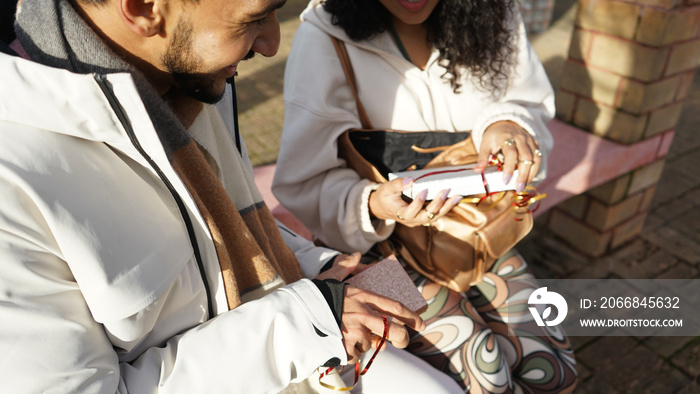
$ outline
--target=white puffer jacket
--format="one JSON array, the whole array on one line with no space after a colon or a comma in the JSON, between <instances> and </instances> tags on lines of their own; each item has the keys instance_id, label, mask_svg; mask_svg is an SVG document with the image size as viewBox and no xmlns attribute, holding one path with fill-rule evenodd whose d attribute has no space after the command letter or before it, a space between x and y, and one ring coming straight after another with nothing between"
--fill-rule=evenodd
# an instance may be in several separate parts
<instances>
[{"instance_id":1,"label":"white puffer jacket","mask_svg":"<svg viewBox=\"0 0 700 394\"><path fill-rule=\"evenodd\" d=\"M105 76L79 75L0 53L0 307L0 393L76 392L105 393L150 392L209 393L224 392L257 393L277 392L291 381L303 380L320 365L333 358L346 362L341 333L324 297L307 278L227 312L219 266L211 236L191 197L170 165L130 75L114 74ZM328 250L315 249L300 238L287 238L308 272L315 272L330 256ZM196 254L189 239L196 236L201 263L211 292L211 312ZM184 218L193 224L189 232Z\"/></svg>"}]
</instances>

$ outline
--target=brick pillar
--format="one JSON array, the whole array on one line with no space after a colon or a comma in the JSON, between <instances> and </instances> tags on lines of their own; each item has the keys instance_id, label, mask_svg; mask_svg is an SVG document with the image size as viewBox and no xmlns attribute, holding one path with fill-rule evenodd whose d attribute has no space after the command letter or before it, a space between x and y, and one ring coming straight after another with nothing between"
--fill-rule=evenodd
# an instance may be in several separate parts
<instances>
[{"instance_id":1,"label":"brick pillar","mask_svg":"<svg viewBox=\"0 0 700 394\"><path fill-rule=\"evenodd\" d=\"M565 64L560 89L557 93L557 118L602 137L628 146L664 133L665 151L657 153L658 160L597 187L554 208L549 217L549 227L579 250L594 256L600 256L628 241L640 232L642 227L664 164L664 156L667 151L700 56L700 0L580 0L567 61Z\"/></svg>"}]
</instances>

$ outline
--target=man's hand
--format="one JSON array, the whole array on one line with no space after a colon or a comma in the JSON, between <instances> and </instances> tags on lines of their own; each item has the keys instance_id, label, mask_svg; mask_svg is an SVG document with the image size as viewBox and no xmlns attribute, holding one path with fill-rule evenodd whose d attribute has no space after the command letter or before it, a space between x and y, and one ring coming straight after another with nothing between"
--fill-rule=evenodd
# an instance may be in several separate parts
<instances>
[{"instance_id":1,"label":"man's hand","mask_svg":"<svg viewBox=\"0 0 700 394\"><path fill-rule=\"evenodd\" d=\"M362 354L377 346L384 332L384 323L381 315L385 315L389 322L387 341L391 342L396 348L405 348L410 340L405 325L417 331L425 330L425 323L419 316L400 303L374 293L351 286L346 286L341 330L343 334L344 345L348 356L348 363L352 364L358 362Z\"/></svg>"},{"instance_id":2,"label":"man's hand","mask_svg":"<svg viewBox=\"0 0 700 394\"><path fill-rule=\"evenodd\" d=\"M356 252L351 255L341 254L336 256L331 268L323 272L315 278L320 280L331 279L335 279L339 281L344 281L350 274L357 274L367 269L371 265L359 264L361 256L360 252Z\"/></svg>"},{"instance_id":3,"label":"man's hand","mask_svg":"<svg viewBox=\"0 0 700 394\"><path fill-rule=\"evenodd\" d=\"M402 348L407 346L409 338L405 325L417 331L425 329L425 323L418 315L399 302L390 299L371 292L348 285L344 290L343 312L341 320L341 330L343 334L343 341L350 364L358 361L363 353L376 346L381 339L384 331L384 324L381 315L385 315L389 322L387 341L391 342L395 347ZM331 268L319 275L315 279L335 279L341 281L351 274L356 274L369 267L369 265L359 264L361 255L357 252L349 256L341 254L337 256Z\"/></svg>"}]
</instances>

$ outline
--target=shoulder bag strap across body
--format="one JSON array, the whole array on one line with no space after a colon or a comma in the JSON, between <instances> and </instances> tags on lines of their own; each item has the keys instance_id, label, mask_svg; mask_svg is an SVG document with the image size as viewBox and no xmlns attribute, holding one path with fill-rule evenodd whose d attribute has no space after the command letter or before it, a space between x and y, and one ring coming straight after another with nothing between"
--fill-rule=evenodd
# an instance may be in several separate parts
<instances>
[{"instance_id":1,"label":"shoulder bag strap across body","mask_svg":"<svg viewBox=\"0 0 700 394\"><path fill-rule=\"evenodd\" d=\"M531 230L533 224L531 214L521 215L515 220L511 200L513 192L492 201L491 196L480 206L467 202L460 203L445 216L432 222L430 226L407 227L398 223L389 240L379 243L379 250L385 255L396 253L412 268L437 283L459 292L464 291L483 280L484 275L497 259L505 254ZM444 132L436 131L414 132L374 129L359 97L355 74L343 41L331 36L347 80L355 99L362 128L347 130L338 138L339 156L363 178L380 183L387 182L387 172L400 171L404 168L393 168L385 162L393 161L392 152L403 154L407 151L415 151L419 168L431 168L476 163L478 155L468 132ZM378 140L383 147L392 147L393 151L378 153L361 151L363 139L365 147L377 149L372 141ZM453 142L435 143L443 137L456 138ZM432 156L419 158L427 153Z\"/></svg>"}]
</instances>

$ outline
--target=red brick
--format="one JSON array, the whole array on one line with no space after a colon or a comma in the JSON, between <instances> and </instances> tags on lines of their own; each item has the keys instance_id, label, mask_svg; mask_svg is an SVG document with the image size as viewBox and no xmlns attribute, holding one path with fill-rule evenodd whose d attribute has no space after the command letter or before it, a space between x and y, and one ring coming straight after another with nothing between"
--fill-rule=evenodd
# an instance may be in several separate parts
<instances>
[{"instance_id":1,"label":"red brick","mask_svg":"<svg viewBox=\"0 0 700 394\"><path fill-rule=\"evenodd\" d=\"M660 178L664 168L665 160L657 160L656 162L636 170L632 174L632 179L627 194L632 195L657 183Z\"/></svg>"},{"instance_id":2,"label":"red brick","mask_svg":"<svg viewBox=\"0 0 700 394\"><path fill-rule=\"evenodd\" d=\"M556 94L555 98L556 106L556 117L561 120L565 122L571 122L573 115L574 108L576 104L576 96L564 91L559 90Z\"/></svg>"},{"instance_id":3,"label":"red brick","mask_svg":"<svg viewBox=\"0 0 700 394\"><path fill-rule=\"evenodd\" d=\"M642 13L640 22L636 34L635 41L654 46L663 46L682 41L688 40L696 37L700 20L700 9L690 8L679 8L669 11L651 7L645 7Z\"/></svg>"},{"instance_id":4,"label":"red brick","mask_svg":"<svg viewBox=\"0 0 700 394\"><path fill-rule=\"evenodd\" d=\"M664 75L671 75L685 71L691 71L696 69L698 65L698 60L700 57L700 39L698 39L674 46L671 52L667 67Z\"/></svg>"},{"instance_id":5,"label":"red brick","mask_svg":"<svg viewBox=\"0 0 700 394\"><path fill-rule=\"evenodd\" d=\"M675 104L655 110L649 113L649 122L644 133L644 138L650 138L662 132L675 128L677 124L683 109L683 101Z\"/></svg>"},{"instance_id":6,"label":"red brick","mask_svg":"<svg viewBox=\"0 0 700 394\"><path fill-rule=\"evenodd\" d=\"M586 58L590 47L590 43L594 35L590 32L579 28L574 28L570 43L568 57L574 59L584 61Z\"/></svg>"},{"instance_id":7,"label":"red brick","mask_svg":"<svg viewBox=\"0 0 700 394\"><path fill-rule=\"evenodd\" d=\"M619 1L603 0L579 0L579 7L575 24L583 28L630 39L634 37L638 22L638 16L641 9L639 5Z\"/></svg>"},{"instance_id":8,"label":"red brick","mask_svg":"<svg viewBox=\"0 0 700 394\"><path fill-rule=\"evenodd\" d=\"M616 106L628 112L639 114L671 103L675 100L680 84L683 79L680 75L651 83L644 83L628 79L623 79L621 84L619 97Z\"/></svg>"},{"instance_id":9,"label":"red brick","mask_svg":"<svg viewBox=\"0 0 700 394\"><path fill-rule=\"evenodd\" d=\"M619 202L626 196L626 192L630 182L632 174L631 173L627 173L611 181L607 182L588 191L587 194L604 203L609 204L613 204Z\"/></svg>"},{"instance_id":10,"label":"red brick","mask_svg":"<svg viewBox=\"0 0 700 394\"><path fill-rule=\"evenodd\" d=\"M578 219L583 219L585 215L587 209L588 203L588 198L585 194L581 194L570 198L563 202L557 205L557 208L567 213L571 216Z\"/></svg>"},{"instance_id":11,"label":"red brick","mask_svg":"<svg viewBox=\"0 0 700 394\"><path fill-rule=\"evenodd\" d=\"M656 186L653 186L642 192L643 194L641 202L640 201L639 211L646 211L650 207L654 197L656 189Z\"/></svg>"},{"instance_id":12,"label":"red brick","mask_svg":"<svg viewBox=\"0 0 700 394\"><path fill-rule=\"evenodd\" d=\"M680 84L679 89L675 98L676 101L680 101L685 100L690 90L695 74L695 70L694 70L681 74L681 80Z\"/></svg>"},{"instance_id":13,"label":"red brick","mask_svg":"<svg viewBox=\"0 0 700 394\"><path fill-rule=\"evenodd\" d=\"M675 133L676 131L672 130L665 133L661 136L662 140L661 140L657 154L657 158L661 158L665 157L668 153L672 144Z\"/></svg>"},{"instance_id":14,"label":"red brick","mask_svg":"<svg viewBox=\"0 0 700 394\"><path fill-rule=\"evenodd\" d=\"M630 41L603 35L597 35L592 41L588 63L595 66L611 71L617 74L648 82L657 80L661 77L670 49L666 47L658 48L646 46ZM679 56L685 54L687 50L679 52Z\"/></svg>"},{"instance_id":15,"label":"red brick","mask_svg":"<svg viewBox=\"0 0 700 394\"><path fill-rule=\"evenodd\" d=\"M581 222L565 214L555 210L551 214L550 223L549 225L551 230L560 237L565 240L573 247L589 256L601 256L606 252L612 235L610 232L605 233L601 233L595 230Z\"/></svg>"},{"instance_id":16,"label":"red brick","mask_svg":"<svg viewBox=\"0 0 700 394\"><path fill-rule=\"evenodd\" d=\"M566 77L561 79L561 88L568 90L582 97L594 99L593 101L600 102L610 106L614 105L618 89L620 85L621 77L608 71L588 67L581 63L566 61L563 73Z\"/></svg>"},{"instance_id":17,"label":"red brick","mask_svg":"<svg viewBox=\"0 0 700 394\"><path fill-rule=\"evenodd\" d=\"M641 231L644 225L648 212L645 211L637 215L631 219L621 224L613 230L613 236L611 242L611 248L617 248L637 236Z\"/></svg>"},{"instance_id":18,"label":"red brick","mask_svg":"<svg viewBox=\"0 0 700 394\"><path fill-rule=\"evenodd\" d=\"M598 230L603 231L608 230L633 216L637 213L642 198L642 194L636 194L614 205L609 205L596 201L592 201L586 216L586 222Z\"/></svg>"},{"instance_id":19,"label":"red brick","mask_svg":"<svg viewBox=\"0 0 700 394\"><path fill-rule=\"evenodd\" d=\"M637 116L627 113L584 99L579 99L577 103L573 119L573 123L580 128L590 131L597 135L625 144L632 144L642 140L643 138L648 116L646 114Z\"/></svg>"}]
</instances>

